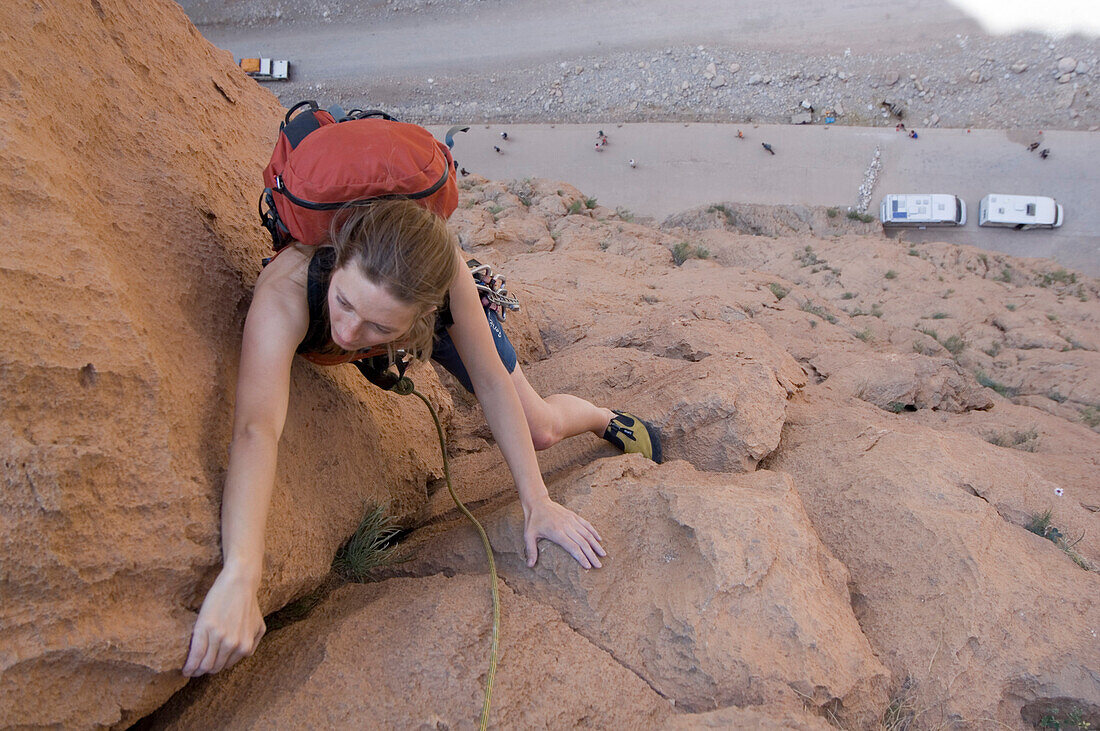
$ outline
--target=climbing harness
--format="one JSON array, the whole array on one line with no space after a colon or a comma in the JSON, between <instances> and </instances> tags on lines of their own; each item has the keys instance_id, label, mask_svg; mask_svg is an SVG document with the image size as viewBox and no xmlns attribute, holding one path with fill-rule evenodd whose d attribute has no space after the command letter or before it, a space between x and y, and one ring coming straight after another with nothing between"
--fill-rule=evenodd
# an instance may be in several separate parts
<instances>
[{"instance_id":1,"label":"climbing harness","mask_svg":"<svg viewBox=\"0 0 1100 731\"><path fill-rule=\"evenodd\" d=\"M495 275L492 268L487 264L482 264L475 259L469 259L467 263L481 297L489 301L488 307L499 313L499 320L504 321L508 310L519 310L520 306L517 297L509 294L505 284L506 280L503 275Z\"/></svg>"},{"instance_id":2,"label":"climbing harness","mask_svg":"<svg viewBox=\"0 0 1100 731\"><path fill-rule=\"evenodd\" d=\"M411 379L403 374L408 364L402 356L397 362L399 373L395 374L391 371L387 370L377 375L389 377L384 384L374 379L376 385L401 395L415 395L429 408L439 438L447 487L450 495L458 508L473 523L479 534L487 556L491 581L491 587L493 618L489 669L485 689L485 695L480 720L480 730L486 731L489 715L491 696L498 660L500 609L497 574L491 545L484 529L473 515L460 500L453 489L443 431L436 411L427 398L416 389ZM398 351L403 357L404 351Z\"/></svg>"}]
</instances>

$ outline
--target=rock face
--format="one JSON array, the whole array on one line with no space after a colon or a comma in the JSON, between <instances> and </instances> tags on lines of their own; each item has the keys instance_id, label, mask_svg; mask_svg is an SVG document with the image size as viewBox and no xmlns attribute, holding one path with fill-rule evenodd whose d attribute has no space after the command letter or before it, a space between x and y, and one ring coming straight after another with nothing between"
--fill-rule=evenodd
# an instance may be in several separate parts
<instances>
[{"instance_id":1,"label":"rock face","mask_svg":"<svg viewBox=\"0 0 1100 731\"><path fill-rule=\"evenodd\" d=\"M370 585L349 585L335 592L306 620L270 634L251 662L197 684L158 714L152 728L398 728L402 729L474 727L482 707L492 615L485 576L435 576L422 579L394 579ZM606 653L570 629L552 609L517 594L501 583L501 654L491 704L494 728L658 727L673 713L672 705ZM614 696L606 692L606 686L617 688Z\"/></svg>"},{"instance_id":2,"label":"rock face","mask_svg":"<svg viewBox=\"0 0 1100 731\"><path fill-rule=\"evenodd\" d=\"M218 507L229 439L240 332L252 282L269 247L255 221L254 200L282 111L269 93L235 69L232 58L203 41L175 3L5 3L0 9L4 40L0 215L5 234L0 278L0 393L0 450L4 455L0 522L2 593L0 604L0 726L91 728L124 724L153 710L178 689L195 611L220 563ZM325 576L335 547L354 529L365 502L392 499L397 513L412 514L425 502L424 484L439 471L430 420L419 405L369 391L346 374L325 373L302 364L296 368L268 536L262 607L270 612ZM382 445L382 433L396 436L401 447Z\"/></svg>"}]
</instances>

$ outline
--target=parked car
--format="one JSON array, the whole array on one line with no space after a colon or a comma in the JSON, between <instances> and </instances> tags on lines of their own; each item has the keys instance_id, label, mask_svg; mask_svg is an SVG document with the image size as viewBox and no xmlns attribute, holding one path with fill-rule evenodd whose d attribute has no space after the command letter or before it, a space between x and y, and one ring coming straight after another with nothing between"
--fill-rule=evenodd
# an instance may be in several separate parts
<instances>
[{"instance_id":1,"label":"parked car","mask_svg":"<svg viewBox=\"0 0 1100 731\"><path fill-rule=\"evenodd\" d=\"M275 60L268 58L242 58L239 63L243 71L252 78L263 81L289 80L289 62L285 60Z\"/></svg>"},{"instance_id":2,"label":"parked car","mask_svg":"<svg viewBox=\"0 0 1100 731\"><path fill-rule=\"evenodd\" d=\"M991 193L981 200L979 208L979 226L1011 227L1017 230L1036 228L1057 228L1063 225L1063 207L1052 198L1039 196L998 194Z\"/></svg>"},{"instance_id":3,"label":"parked car","mask_svg":"<svg viewBox=\"0 0 1100 731\"><path fill-rule=\"evenodd\" d=\"M880 208L880 220L884 226L903 226L923 228L931 226L964 226L967 219L967 211L965 202L957 196L949 194L892 194L884 196Z\"/></svg>"}]
</instances>

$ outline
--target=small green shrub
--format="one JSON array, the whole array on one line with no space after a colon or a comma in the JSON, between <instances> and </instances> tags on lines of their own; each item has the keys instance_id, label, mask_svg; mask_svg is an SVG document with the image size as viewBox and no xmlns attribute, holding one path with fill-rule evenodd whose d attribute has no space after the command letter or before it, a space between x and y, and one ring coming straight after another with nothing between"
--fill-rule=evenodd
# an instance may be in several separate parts
<instances>
[{"instance_id":1,"label":"small green shrub","mask_svg":"<svg viewBox=\"0 0 1100 731\"><path fill-rule=\"evenodd\" d=\"M1057 315L1048 312L1046 316L1049 321L1054 322L1058 321L1058 319Z\"/></svg>"},{"instance_id":2,"label":"small green shrub","mask_svg":"<svg viewBox=\"0 0 1100 731\"><path fill-rule=\"evenodd\" d=\"M1012 279L1012 270L1008 267L1004 267L1001 272L1000 276L994 278L994 281L999 281L1007 283L1011 283Z\"/></svg>"},{"instance_id":3,"label":"small green shrub","mask_svg":"<svg viewBox=\"0 0 1100 731\"><path fill-rule=\"evenodd\" d=\"M847 291L842 294L841 299L846 300L850 300L855 298L857 294Z\"/></svg>"},{"instance_id":4,"label":"small green shrub","mask_svg":"<svg viewBox=\"0 0 1100 731\"><path fill-rule=\"evenodd\" d=\"M622 221L627 222L634 222L634 214L628 209L621 207L616 207L616 214Z\"/></svg>"},{"instance_id":5,"label":"small green shrub","mask_svg":"<svg viewBox=\"0 0 1100 731\"><path fill-rule=\"evenodd\" d=\"M674 262L677 266L681 265L690 258L707 259L710 254L708 249L701 247L692 245L687 242L681 242L673 246L672 253Z\"/></svg>"},{"instance_id":6,"label":"small green shrub","mask_svg":"<svg viewBox=\"0 0 1100 731\"><path fill-rule=\"evenodd\" d=\"M826 320L832 324L837 323L837 318L822 307L813 304L810 300L806 300L800 305L800 309L804 311Z\"/></svg>"},{"instance_id":7,"label":"small green shrub","mask_svg":"<svg viewBox=\"0 0 1100 731\"><path fill-rule=\"evenodd\" d=\"M826 214L828 218L835 218L838 214L838 209L835 207L831 207L826 209Z\"/></svg>"},{"instance_id":8,"label":"small green shrub","mask_svg":"<svg viewBox=\"0 0 1100 731\"><path fill-rule=\"evenodd\" d=\"M874 217L870 215L861 213L855 210L849 210L846 215L849 220L859 221L861 222L868 223L874 220Z\"/></svg>"},{"instance_id":9,"label":"small green shrub","mask_svg":"<svg viewBox=\"0 0 1100 731\"><path fill-rule=\"evenodd\" d=\"M975 377L979 384L985 387L990 388L1003 396L1010 398L1017 395L1018 389L1003 384L996 381L990 377L983 371L980 370L975 373Z\"/></svg>"},{"instance_id":10,"label":"small green shrub","mask_svg":"<svg viewBox=\"0 0 1100 731\"><path fill-rule=\"evenodd\" d=\"M937 320L950 318L950 314L942 312L935 312L931 317L931 319Z\"/></svg>"},{"instance_id":11,"label":"small green shrub","mask_svg":"<svg viewBox=\"0 0 1100 731\"><path fill-rule=\"evenodd\" d=\"M589 197L584 200L585 207L589 209L594 209L597 204L597 197Z\"/></svg>"},{"instance_id":12,"label":"small green shrub","mask_svg":"<svg viewBox=\"0 0 1100 731\"><path fill-rule=\"evenodd\" d=\"M1064 403L1068 400L1067 397L1056 390L1053 389L1047 393L1047 397L1052 400L1058 403Z\"/></svg>"},{"instance_id":13,"label":"small green shrub","mask_svg":"<svg viewBox=\"0 0 1100 731\"><path fill-rule=\"evenodd\" d=\"M1080 413L1083 423L1084 423L1091 428L1095 429L1100 426L1100 407L1090 405L1080 409Z\"/></svg>"},{"instance_id":14,"label":"small green shrub","mask_svg":"<svg viewBox=\"0 0 1100 731\"><path fill-rule=\"evenodd\" d=\"M891 269L885 273L885 279L896 279L898 275L896 271Z\"/></svg>"},{"instance_id":15,"label":"small green shrub","mask_svg":"<svg viewBox=\"0 0 1100 731\"><path fill-rule=\"evenodd\" d=\"M1090 563L1075 551L1074 547L1084 538L1084 534L1075 540L1069 541L1063 532L1052 524L1052 510L1048 509L1042 513L1033 515L1026 529L1033 533L1049 540L1057 546L1072 560L1081 568L1087 571L1093 570ZM1089 728L1090 724L1086 721L1083 725L1044 725L1041 721L1040 728ZM1052 709L1051 714L1056 714L1056 710ZM1052 718L1052 715L1043 718Z\"/></svg>"},{"instance_id":16,"label":"small green shrub","mask_svg":"<svg viewBox=\"0 0 1100 731\"><path fill-rule=\"evenodd\" d=\"M372 569L408 559L398 556L397 546L391 544L400 531L392 517L386 514L382 505L372 508L368 507L357 529L341 547L337 552L333 562L333 569L339 574L352 581L363 581Z\"/></svg>"},{"instance_id":17,"label":"small green shrub","mask_svg":"<svg viewBox=\"0 0 1100 731\"><path fill-rule=\"evenodd\" d=\"M873 303L870 314L877 318L882 318L884 314L879 303Z\"/></svg>"},{"instance_id":18,"label":"small green shrub","mask_svg":"<svg viewBox=\"0 0 1100 731\"><path fill-rule=\"evenodd\" d=\"M1013 303L1008 303L1006 304L1006 308L1010 311L1016 311L1017 307L1017 305Z\"/></svg>"},{"instance_id":19,"label":"small green shrub","mask_svg":"<svg viewBox=\"0 0 1100 731\"><path fill-rule=\"evenodd\" d=\"M776 283L769 284L769 288L777 300L781 300L789 294L789 290Z\"/></svg>"},{"instance_id":20,"label":"small green shrub","mask_svg":"<svg viewBox=\"0 0 1100 731\"><path fill-rule=\"evenodd\" d=\"M1056 729L1060 731L1063 729L1074 729L1085 730L1092 728L1091 722L1084 719L1083 712L1078 708L1073 708L1062 718L1062 713L1056 708L1050 708L1047 713L1042 716L1038 724L1039 728L1050 729Z\"/></svg>"},{"instance_id":21,"label":"small green shrub","mask_svg":"<svg viewBox=\"0 0 1100 731\"><path fill-rule=\"evenodd\" d=\"M966 346L966 342L959 336L953 335L941 342L942 346L949 351L952 355L957 356Z\"/></svg>"},{"instance_id":22,"label":"small green shrub","mask_svg":"<svg viewBox=\"0 0 1100 731\"><path fill-rule=\"evenodd\" d=\"M869 342L874 340L874 336L870 328L866 328L855 335L856 337L865 342Z\"/></svg>"},{"instance_id":23,"label":"small green shrub","mask_svg":"<svg viewBox=\"0 0 1100 731\"><path fill-rule=\"evenodd\" d=\"M919 257L920 253L916 248L912 247L908 250L908 255L910 256Z\"/></svg>"},{"instance_id":24,"label":"small green shrub","mask_svg":"<svg viewBox=\"0 0 1100 731\"><path fill-rule=\"evenodd\" d=\"M1051 272L1042 273L1042 278L1040 282L1040 286L1048 286L1053 283L1066 284L1073 284L1077 282L1076 274L1063 269L1058 269Z\"/></svg>"},{"instance_id":25,"label":"small green shrub","mask_svg":"<svg viewBox=\"0 0 1100 731\"><path fill-rule=\"evenodd\" d=\"M580 213L582 209L583 205L582 201L576 199L568 208L568 214L572 215Z\"/></svg>"}]
</instances>

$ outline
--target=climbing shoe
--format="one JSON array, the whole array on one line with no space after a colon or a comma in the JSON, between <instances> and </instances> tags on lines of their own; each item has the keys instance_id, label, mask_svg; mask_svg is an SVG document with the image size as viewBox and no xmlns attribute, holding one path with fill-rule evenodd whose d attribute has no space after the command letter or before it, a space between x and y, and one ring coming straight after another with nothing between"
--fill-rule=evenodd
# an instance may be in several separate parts
<instances>
[{"instance_id":1,"label":"climbing shoe","mask_svg":"<svg viewBox=\"0 0 1100 731\"><path fill-rule=\"evenodd\" d=\"M613 410L614 415L603 435L604 439L621 449L626 453L638 453L658 463L663 462L660 431L653 425L628 413L617 410Z\"/></svg>"}]
</instances>

